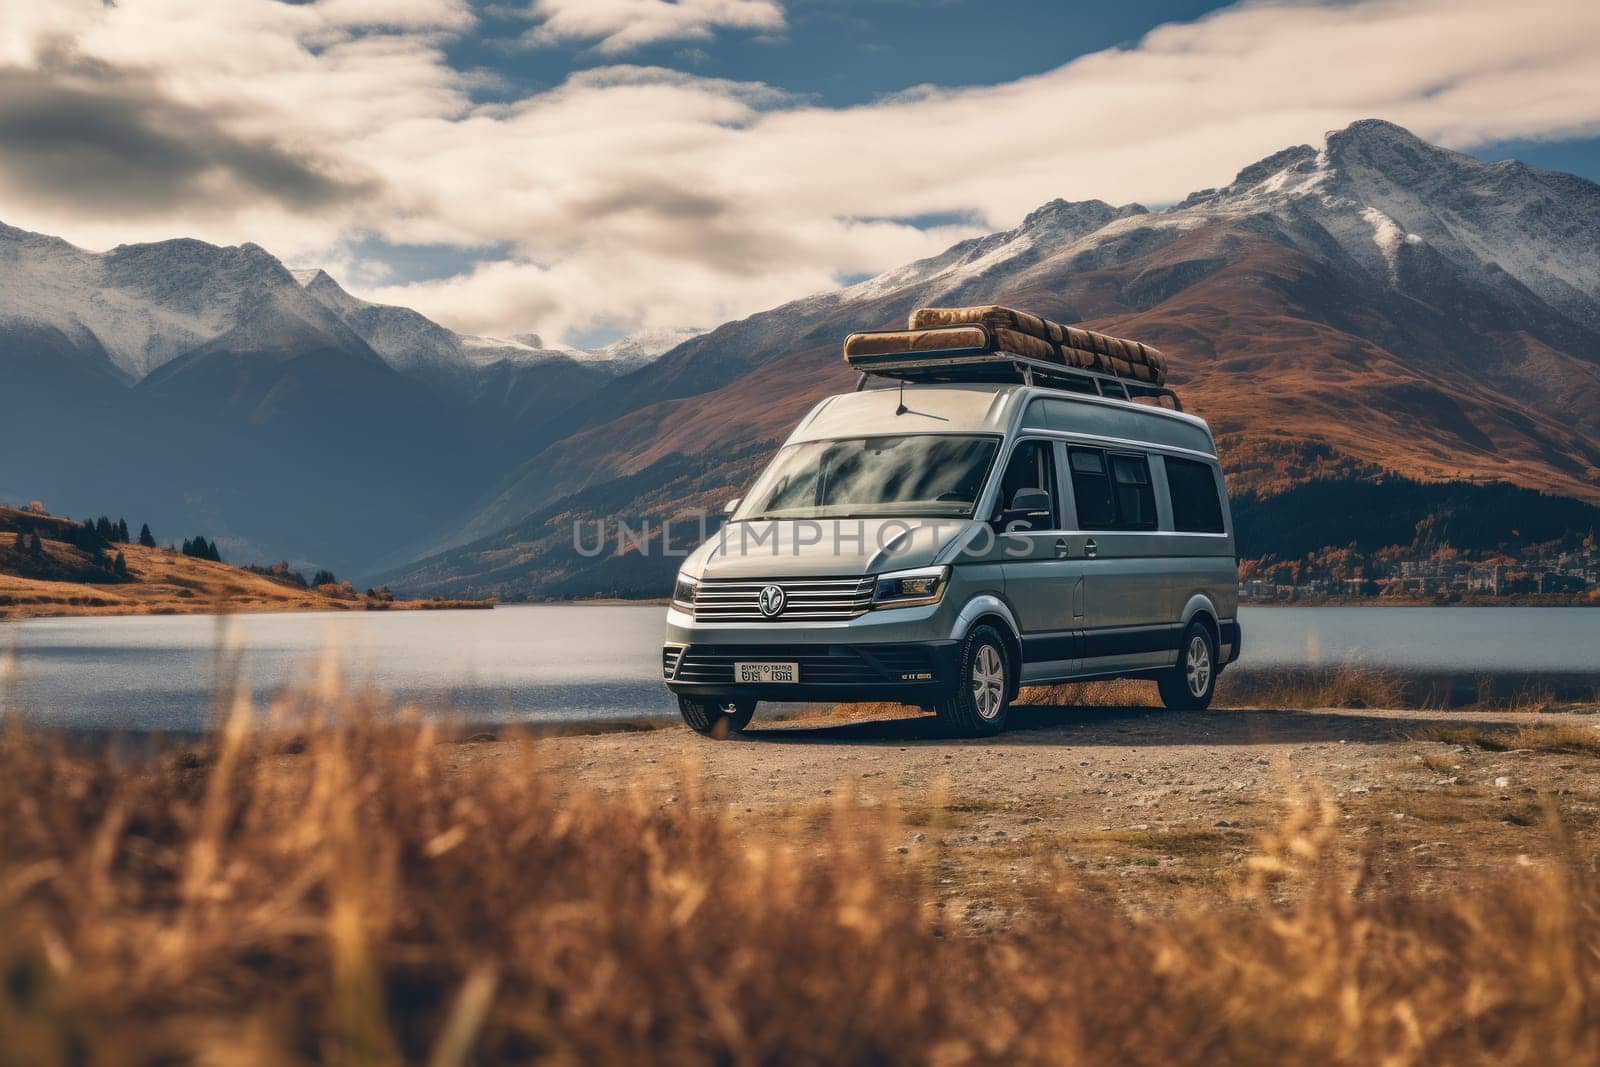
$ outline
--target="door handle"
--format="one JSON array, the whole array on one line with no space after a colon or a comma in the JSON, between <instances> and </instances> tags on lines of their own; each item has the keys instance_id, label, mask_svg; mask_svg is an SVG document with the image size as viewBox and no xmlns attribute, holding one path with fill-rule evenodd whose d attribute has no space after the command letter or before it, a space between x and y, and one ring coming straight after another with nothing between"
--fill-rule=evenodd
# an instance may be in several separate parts
<instances>
[{"instance_id":1,"label":"door handle","mask_svg":"<svg viewBox=\"0 0 1600 1067\"><path fill-rule=\"evenodd\" d=\"M1062 537L1056 540L1054 544L1055 554L1058 559L1064 559L1070 557L1070 545L1066 538Z\"/></svg>"},{"instance_id":2,"label":"door handle","mask_svg":"<svg viewBox=\"0 0 1600 1067\"><path fill-rule=\"evenodd\" d=\"M1097 558L1098 546L1096 541L1091 538L1085 542L1084 548L1086 557L1091 558Z\"/></svg>"}]
</instances>

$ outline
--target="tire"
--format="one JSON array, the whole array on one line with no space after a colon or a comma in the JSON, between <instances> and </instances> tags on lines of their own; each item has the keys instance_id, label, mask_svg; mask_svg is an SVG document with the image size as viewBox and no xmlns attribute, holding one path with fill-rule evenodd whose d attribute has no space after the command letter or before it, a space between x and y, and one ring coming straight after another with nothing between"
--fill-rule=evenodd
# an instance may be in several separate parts
<instances>
[{"instance_id":1,"label":"tire","mask_svg":"<svg viewBox=\"0 0 1600 1067\"><path fill-rule=\"evenodd\" d=\"M701 735L721 740L744 730L752 720L756 707L755 700L719 701L706 700L680 695L678 699L680 714L687 725Z\"/></svg>"},{"instance_id":2,"label":"tire","mask_svg":"<svg viewBox=\"0 0 1600 1067\"><path fill-rule=\"evenodd\" d=\"M946 693L935 709L946 729L958 736L989 736L1001 732L1005 727L1011 697L1015 690L1012 674L1016 668L1010 661L1003 636L993 626L981 625L971 630L958 648L956 682L952 689Z\"/></svg>"},{"instance_id":3,"label":"tire","mask_svg":"<svg viewBox=\"0 0 1600 1067\"><path fill-rule=\"evenodd\" d=\"M1201 622L1195 620L1185 629L1179 648L1177 664L1158 677L1159 690L1164 707L1174 710L1203 710L1209 706L1214 695L1218 671L1216 642L1210 630Z\"/></svg>"}]
</instances>

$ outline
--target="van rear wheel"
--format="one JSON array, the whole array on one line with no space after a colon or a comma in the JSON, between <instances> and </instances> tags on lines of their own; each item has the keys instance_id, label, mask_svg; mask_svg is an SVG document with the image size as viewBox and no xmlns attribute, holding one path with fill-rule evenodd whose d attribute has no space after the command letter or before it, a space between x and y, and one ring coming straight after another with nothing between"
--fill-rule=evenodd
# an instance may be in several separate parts
<instances>
[{"instance_id":1,"label":"van rear wheel","mask_svg":"<svg viewBox=\"0 0 1600 1067\"><path fill-rule=\"evenodd\" d=\"M1201 710L1208 707L1214 694L1218 669L1216 644L1209 629L1202 622L1194 621L1185 630L1179 648L1178 658L1174 667L1158 676L1158 686L1164 707L1175 710Z\"/></svg>"},{"instance_id":2,"label":"van rear wheel","mask_svg":"<svg viewBox=\"0 0 1600 1067\"><path fill-rule=\"evenodd\" d=\"M699 699L681 694L678 698L680 714L687 725L697 733L720 740L744 730L752 720L756 707L756 700L719 701Z\"/></svg>"},{"instance_id":3,"label":"van rear wheel","mask_svg":"<svg viewBox=\"0 0 1600 1067\"><path fill-rule=\"evenodd\" d=\"M960 646L956 659L957 673L953 687L938 704L936 711L942 723L952 732L962 736L985 736L998 733L1004 729L1011 695L1014 690L1005 643L1000 634L991 626L981 625L972 629Z\"/></svg>"}]
</instances>

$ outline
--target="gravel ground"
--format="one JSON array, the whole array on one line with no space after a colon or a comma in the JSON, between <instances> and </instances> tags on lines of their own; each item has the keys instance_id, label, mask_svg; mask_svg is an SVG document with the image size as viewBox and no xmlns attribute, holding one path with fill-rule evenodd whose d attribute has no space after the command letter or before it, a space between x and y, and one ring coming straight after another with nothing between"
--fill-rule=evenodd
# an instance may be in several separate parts
<instances>
[{"instance_id":1,"label":"gravel ground","mask_svg":"<svg viewBox=\"0 0 1600 1067\"><path fill-rule=\"evenodd\" d=\"M658 803L693 803L726 809L752 833L800 841L826 830L823 808L842 797L893 810L903 853L927 865L941 906L959 908L974 924L1000 921L1070 872L1086 890L1159 911L1199 897L1227 900L1260 833L1278 826L1292 797L1309 794L1338 801L1344 838L1382 867L1404 871L1424 890L1447 889L1465 873L1498 865L1534 862L1553 847L1551 815L1581 844L1591 839L1600 808L1600 760L1593 755L1533 749L1502 751L1428 737L1436 729L1512 731L1529 726L1563 726L1600 735L1600 717L1585 708L1552 713L1441 712L1378 710L1230 710L1188 714L1148 708L1017 708L1007 734L983 741L941 738L928 718L813 717L762 726L723 743L704 739L683 728L555 739L540 747L547 770L586 787L634 791ZM463 746L462 759L518 758L510 745Z\"/></svg>"}]
</instances>

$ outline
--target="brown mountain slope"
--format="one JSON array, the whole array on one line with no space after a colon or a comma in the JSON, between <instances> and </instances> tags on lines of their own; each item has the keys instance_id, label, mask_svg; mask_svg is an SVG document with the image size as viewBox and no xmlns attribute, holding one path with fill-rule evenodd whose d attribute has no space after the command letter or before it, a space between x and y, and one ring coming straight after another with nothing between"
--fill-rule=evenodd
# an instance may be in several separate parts
<instances>
[{"instance_id":1,"label":"brown mountain slope","mask_svg":"<svg viewBox=\"0 0 1600 1067\"><path fill-rule=\"evenodd\" d=\"M1322 321L1317 310L1296 303L1295 290L1325 284L1319 264L1290 247L1244 236L1233 247L1231 261L1147 310L1132 309L1116 297L1160 270L1194 262L1190 248L1216 239L1214 234L1194 233L1125 265L1072 277L1059 290L998 290L992 298L1054 314L1076 307L1094 308L1086 325L1148 340L1172 354L1172 380L1189 410L1209 420L1218 435L1233 488L1274 490L1326 473L1372 465L1424 480L1502 480L1600 503L1600 445L1561 414L1506 394L1454 368L1400 357L1372 340ZM805 347L697 396L654 404L571 436L540 454L544 490L549 501L643 469L674 453L707 458L760 443L776 445L805 411L824 395L853 387L856 377L841 361L839 342L847 331L899 325L899 317L864 320L842 313L829 318L836 340ZM1541 375L1578 385L1570 395L1600 406L1600 367L1523 334L1483 339L1542 365ZM750 458L739 469L760 465Z\"/></svg>"},{"instance_id":2,"label":"brown mountain slope","mask_svg":"<svg viewBox=\"0 0 1600 1067\"><path fill-rule=\"evenodd\" d=\"M669 579L671 564L628 558L577 562L571 548L571 520L662 518L736 495L792 424L818 397L853 386L838 344L852 330L898 326L918 304L1004 302L1157 344L1167 353L1187 409L1209 419L1218 435L1232 490L1271 494L1320 476L1373 477L1384 470L1423 481L1504 482L1600 504L1600 277L1587 277L1593 250L1580 238L1592 220L1600 226L1600 186L1515 165L1485 164L1435 148L1386 123L1361 123L1331 135L1321 153L1303 145L1246 168L1228 189L1207 191L1166 212L1055 202L1030 215L1018 229L973 241L848 290L805 300L719 328L620 383L610 407L535 457L483 508L462 545L384 578L405 588L553 595L625 590Z\"/></svg>"},{"instance_id":3,"label":"brown mountain slope","mask_svg":"<svg viewBox=\"0 0 1600 1067\"><path fill-rule=\"evenodd\" d=\"M1388 471L1425 481L1501 481L1600 503L1600 445L1560 412L1514 398L1458 370L1395 354L1367 337L1332 325L1293 299L1294 287L1320 271L1317 264L1292 248L1258 240L1236 250L1233 260L1146 311L1114 307L1083 321L1089 326L1155 343L1172 357L1172 380L1188 410L1208 419L1218 436L1231 491L1276 492L1313 478ZM675 457L690 462L698 473L665 493L631 493L589 509L576 502L554 522L520 526L390 579L426 591L461 591L464 577L475 592L500 591L507 595L588 592L568 569L570 520L623 517L634 522L717 508L741 490L800 416L821 397L855 386L836 343L808 346L698 396L661 402L578 433L540 454L545 502L555 503L633 476ZM1052 312L1114 293L1163 266L1159 254L1079 277L1054 293L1000 290L992 299ZM1485 339L1544 363L1546 373L1600 393L1600 371L1585 361L1521 334ZM624 592L603 568L579 572L599 592ZM894 320L842 320L836 332L891 325ZM543 542L525 555L510 546L531 541ZM511 568L499 567L508 549L519 558Z\"/></svg>"},{"instance_id":4,"label":"brown mountain slope","mask_svg":"<svg viewBox=\"0 0 1600 1067\"><path fill-rule=\"evenodd\" d=\"M1147 311L1094 317L1089 325L1145 339L1173 353L1173 382L1190 410L1208 419L1217 435L1233 488L1272 491L1355 464L1375 466L1424 481L1502 481L1600 503L1600 440L1578 429L1556 403L1574 398L1589 407L1600 401L1600 367L1520 334L1512 338L1545 365L1517 396L1417 344L1389 349L1372 338L1385 332L1381 315L1341 328L1327 320L1335 317L1296 298L1303 291L1336 292L1320 265L1287 246L1257 239L1243 244L1228 265ZM1512 348L1502 336L1482 338L1484 346ZM1548 389L1540 379L1564 385Z\"/></svg>"}]
</instances>

